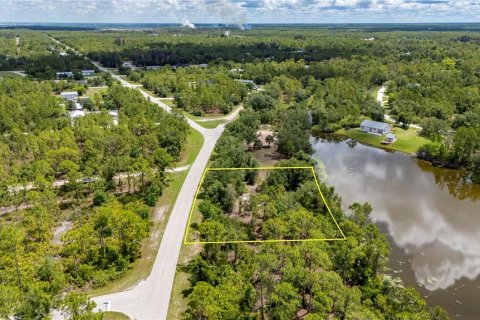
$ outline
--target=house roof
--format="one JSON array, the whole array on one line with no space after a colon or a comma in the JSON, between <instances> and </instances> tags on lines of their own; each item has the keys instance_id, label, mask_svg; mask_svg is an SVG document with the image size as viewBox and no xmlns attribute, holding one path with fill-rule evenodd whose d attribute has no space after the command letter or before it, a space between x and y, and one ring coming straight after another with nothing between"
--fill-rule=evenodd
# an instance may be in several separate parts
<instances>
[{"instance_id":1,"label":"house roof","mask_svg":"<svg viewBox=\"0 0 480 320\"><path fill-rule=\"evenodd\" d=\"M370 120L364 120L361 124L362 127L368 127L377 129L382 130L384 130L390 126L388 123L379 122Z\"/></svg>"},{"instance_id":2,"label":"house roof","mask_svg":"<svg viewBox=\"0 0 480 320\"><path fill-rule=\"evenodd\" d=\"M78 93L79 92L74 91L64 91L66 92L61 92L61 96L76 95L77 97Z\"/></svg>"},{"instance_id":3,"label":"house roof","mask_svg":"<svg viewBox=\"0 0 480 320\"><path fill-rule=\"evenodd\" d=\"M85 112L82 110L73 110L75 111L70 111L69 114L71 118L76 118L85 116Z\"/></svg>"},{"instance_id":4,"label":"house roof","mask_svg":"<svg viewBox=\"0 0 480 320\"><path fill-rule=\"evenodd\" d=\"M391 139L396 139L396 135L392 133L388 133L386 136L386 138Z\"/></svg>"}]
</instances>

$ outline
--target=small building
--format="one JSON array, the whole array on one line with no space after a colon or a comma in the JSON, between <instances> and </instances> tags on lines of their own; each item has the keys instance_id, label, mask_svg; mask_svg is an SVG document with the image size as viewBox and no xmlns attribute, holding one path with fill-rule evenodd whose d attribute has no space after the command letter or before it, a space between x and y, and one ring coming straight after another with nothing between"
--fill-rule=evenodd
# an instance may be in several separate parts
<instances>
[{"instance_id":1,"label":"small building","mask_svg":"<svg viewBox=\"0 0 480 320\"><path fill-rule=\"evenodd\" d=\"M70 117L72 121L77 118L84 117L86 115L85 111L81 110L71 110L73 111L69 111L69 117Z\"/></svg>"},{"instance_id":2,"label":"small building","mask_svg":"<svg viewBox=\"0 0 480 320\"><path fill-rule=\"evenodd\" d=\"M83 77L91 76L95 75L95 70L81 70L81 73Z\"/></svg>"},{"instance_id":3,"label":"small building","mask_svg":"<svg viewBox=\"0 0 480 320\"><path fill-rule=\"evenodd\" d=\"M145 69L148 70L156 70L161 68L162 67L157 65L154 65L150 66L146 66Z\"/></svg>"},{"instance_id":4,"label":"small building","mask_svg":"<svg viewBox=\"0 0 480 320\"><path fill-rule=\"evenodd\" d=\"M127 61L122 64L122 68L136 69L134 68L136 68L131 61Z\"/></svg>"},{"instance_id":5,"label":"small building","mask_svg":"<svg viewBox=\"0 0 480 320\"><path fill-rule=\"evenodd\" d=\"M361 123L360 127L361 131L368 133L380 135L384 135L392 132L392 127L390 124L386 123L369 120L365 120Z\"/></svg>"},{"instance_id":6,"label":"small building","mask_svg":"<svg viewBox=\"0 0 480 320\"><path fill-rule=\"evenodd\" d=\"M396 140L396 135L392 133L388 133L386 136L386 140L384 140L388 143L394 143Z\"/></svg>"},{"instance_id":7,"label":"small building","mask_svg":"<svg viewBox=\"0 0 480 320\"><path fill-rule=\"evenodd\" d=\"M69 92L61 92L60 96L64 99L69 101L73 101L76 102L78 98L78 93L76 91L73 91Z\"/></svg>"},{"instance_id":8,"label":"small building","mask_svg":"<svg viewBox=\"0 0 480 320\"><path fill-rule=\"evenodd\" d=\"M56 72L56 78L58 79L73 78L74 75L73 72L67 71L63 71L65 72Z\"/></svg>"},{"instance_id":9,"label":"small building","mask_svg":"<svg viewBox=\"0 0 480 320\"><path fill-rule=\"evenodd\" d=\"M254 90L258 90L258 87L257 86L253 80L239 79L237 81L248 86L252 86L250 87L254 89Z\"/></svg>"}]
</instances>

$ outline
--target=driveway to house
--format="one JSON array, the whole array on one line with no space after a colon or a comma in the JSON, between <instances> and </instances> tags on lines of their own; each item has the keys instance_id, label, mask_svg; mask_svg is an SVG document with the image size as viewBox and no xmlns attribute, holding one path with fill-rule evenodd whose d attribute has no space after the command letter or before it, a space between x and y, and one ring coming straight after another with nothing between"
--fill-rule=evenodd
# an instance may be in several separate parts
<instances>
[{"instance_id":1,"label":"driveway to house","mask_svg":"<svg viewBox=\"0 0 480 320\"><path fill-rule=\"evenodd\" d=\"M387 86L384 84L379 90L377 94L377 103L379 103L383 108L385 103L383 100ZM384 119L391 122L396 123L396 120L386 113L384 115ZM412 128L419 130L422 130L422 127L418 125L414 124L410 124L409 127ZM398 123L401 125L402 125L402 123Z\"/></svg>"}]
</instances>

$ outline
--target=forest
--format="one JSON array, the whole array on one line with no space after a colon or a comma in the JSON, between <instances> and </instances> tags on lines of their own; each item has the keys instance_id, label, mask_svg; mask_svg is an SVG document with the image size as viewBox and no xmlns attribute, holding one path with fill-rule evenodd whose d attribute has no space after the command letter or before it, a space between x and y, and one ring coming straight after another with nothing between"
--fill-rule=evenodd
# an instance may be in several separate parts
<instances>
[{"instance_id":1,"label":"forest","mask_svg":"<svg viewBox=\"0 0 480 320\"><path fill-rule=\"evenodd\" d=\"M258 167L254 152L273 145L280 156L279 166L312 166L310 135L332 134L358 126L365 119L383 121L385 113L393 117L401 127L419 126L428 143L418 149L417 156L435 165L463 170L467 178L480 184L480 66L478 33L466 31L425 32L352 30L268 29L233 31L227 37L222 30L163 29L152 31L62 31L0 30L0 70L24 70L28 78L0 78L0 206L10 212L0 217L0 318L47 319L54 308L69 308L86 302L87 296L76 292L101 287L124 276L135 261L141 260L141 242L150 235L152 207L168 186L165 170L182 157L190 130L182 112L188 116L205 117L227 114L237 107L244 107L238 119L228 124L210 159L211 168ZM430 306L418 293L385 274L390 249L383 233L367 218L373 209L368 203L351 205L346 213L342 209L342 202L333 189L321 182L321 190L347 240L339 242L298 242L263 244L206 244L195 258L183 267L190 275L185 319L366 319L449 319L444 310ZM279 171L262 176L251 171L233 173L217 172L203 182L198 211L201 221L190 225L197 240L214 241L285 238L290 240L329 236L336 234L311 177ZM75 71L94 68L89 60L70 51L66 51L48 36L58 39L160 97L173 99L174 112L169 114L146 100L139 92L121 87L106 73L81 82L77 79L54 81L56 71ZM58 97L60 91L72 90L86 96L89 86L107 86L82 102L89 114L74 121L68 117L69 106ZM248 213L241 222L231 214L245 190L255 190L241 209ZM375 94L381 85L387 86L385 107L377 103ZM257 132L266 126L273 131L269 139L261 140ZM118 111L118 124L114 123L108 111ZM59 225L66 228L61 237L56 236ZM123 62L131 62L135 68L123 68ZM19 34L19 46L12 45Z\"/></svg>"},{"instance_id":2,"label":"forest","mask_svg":"<svg viewBox=\"0 0 480 320\"><path fill-rule=\"evenodd\" d=\"M0 219L0 318L37 319L49 319L52 309L76 311L88 305L86 295L77 293L74 289L98 288L124 275L134 261L139 258L143 239L148 236L151 225L151 210L166 186L165 169L180 158L190 129L182 116L169 113L146 101L140 93L113 83L101 97L98 110L72 122L61 99L53 93L61 83L39 83L26 79L14 78L0 80L0 205L2 209ZM118 110L119 120L116 126L107 110Z\"/></svg>"},{"instance_id":3,"label":"forest","mask_svg":"<svg viewBox=\"0 0 480 320\"><path fill-rule=\"evenodd\" d=\"M412 289L404 287L385 273L389 250L387 241L376 225L367 219L373 208L367 203L354 203L348 209L352 212L348 216L342 211L341 200L332 188L321 183L321 190L340 227L347 237L346 241L265 243L230 243L237 240L250 240L249 235L261 229L262 239L308 239L334 235L338 230L329 220L325 205L309 175L299 170L277 170L261 178L256 170L236 171L215 170L205 177L199 197L201 201L198 207L202 222L194 222L191 226L199 240L218 242L204 244L200 254L183 267L190 275L191 290L187 290L188 302L185 319L293 319L299 317L306 319L450 319L445 311L437 307L429 307L420 295ZM229 125L219 141L211 158L211 168L256 167L257 163L249 141L260 126L266 124L262 119L261 111L247 107L238 120ZM307 134L293 135L298 141L293 149L281 147L290 144L291 134L279 134L287 126L291 132L303 132L310 127L306 111L288 110L286 117L277 109L272 124L278 133L278 150L284 157L276 166L313 166L316 162L309 155ZM253 212L248 223L232 213L237 198L259 179L263 180L247 202L235 210Z\"/></svg>"}]
</instances>

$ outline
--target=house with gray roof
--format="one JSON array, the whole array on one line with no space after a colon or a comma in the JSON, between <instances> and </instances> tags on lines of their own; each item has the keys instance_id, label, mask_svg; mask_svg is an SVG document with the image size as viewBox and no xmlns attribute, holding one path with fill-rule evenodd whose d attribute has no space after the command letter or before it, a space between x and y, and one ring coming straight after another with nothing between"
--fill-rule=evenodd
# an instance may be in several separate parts
<instances>
[{"instance_id":1,"label":"house with gray roof","mask_svg":"<svg viewBox=\"0 0 480 320\"><path fill-rule=\"evenodd\" d=\"M384 135L392 132L392 127L390 124L386 123L369 120L365 120L361 123L360 127L361 131L368 133L380 135Z\"/></svg>"},{"instance_id":2,"label":"house with gray roof","mask_svg":"<svg viewBox=\"0 0 480 320\"><path fill-rule=\"evenodd\" d=\"M61 92L60 95L62 99L76 102L78 98L78 92L76 91L68 91L70 92L65 91L63 92Z\"/></svg>"},{"instance_id":3,"label":"house with gray roof","mask_svg":"<svg viewBox=\"0 0 480 320\"><path fill-rule=\"evenodd\" d=\"M81 73L83 77L91 76L95 75L95 70L81 70Z\"/></svg>"}]
</instances>

